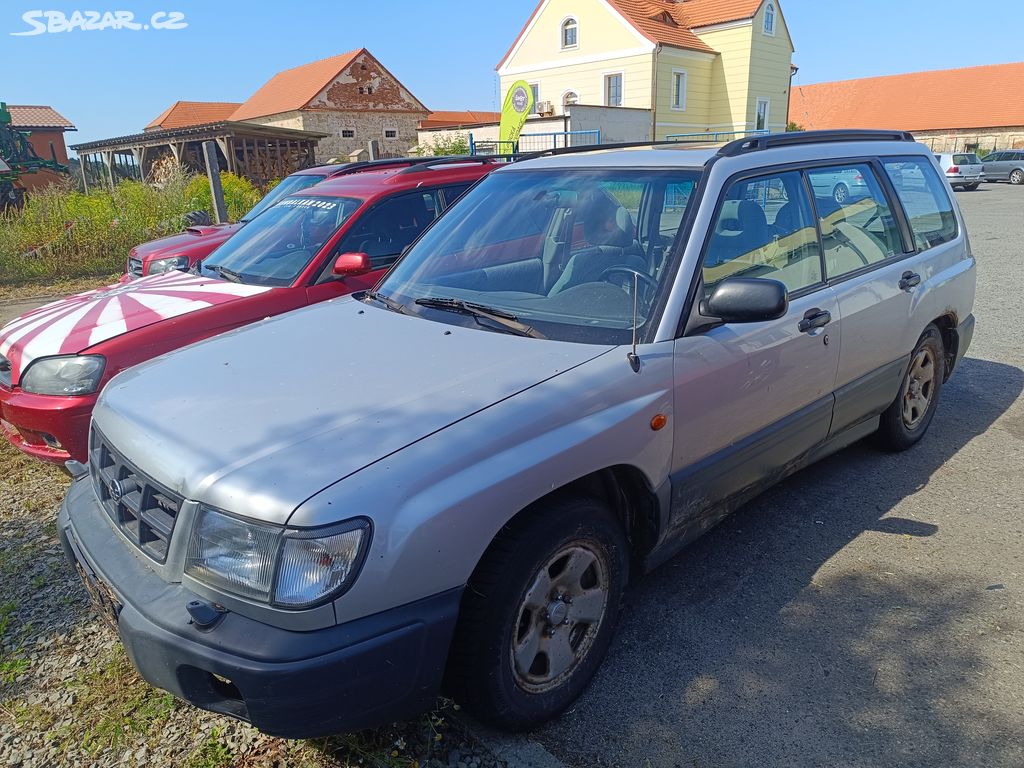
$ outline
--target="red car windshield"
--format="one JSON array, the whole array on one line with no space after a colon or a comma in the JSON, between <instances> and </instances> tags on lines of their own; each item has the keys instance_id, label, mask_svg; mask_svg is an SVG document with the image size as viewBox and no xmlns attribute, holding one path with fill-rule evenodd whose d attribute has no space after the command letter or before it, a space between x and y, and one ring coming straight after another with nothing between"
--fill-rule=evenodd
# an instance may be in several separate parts
<instances>
[{"instance_id":1,"label":"red car windshield","mask_svg":"<svg viewBox=\"0 0 1024 768\"><path fill-rule=\"evenodd\" d=\"M325 176L309 174L295 174L285 178L264 196L240 221L249 222L257 215L272 206L282 198L303 190L324 180Z\"/></svg>"},{"instance_id":2,"label":"red car windshield","mask_svg":"<svg viewBox=\"0 0 1024 768\"><path fill-rule=\"evenodd\" d=\"M244 227L202 262L201 274L249 284L275 286L291 285L310 263L323 246L364 202L356 198L299 196L284 198Z\"/></svg>"}]
</instances>

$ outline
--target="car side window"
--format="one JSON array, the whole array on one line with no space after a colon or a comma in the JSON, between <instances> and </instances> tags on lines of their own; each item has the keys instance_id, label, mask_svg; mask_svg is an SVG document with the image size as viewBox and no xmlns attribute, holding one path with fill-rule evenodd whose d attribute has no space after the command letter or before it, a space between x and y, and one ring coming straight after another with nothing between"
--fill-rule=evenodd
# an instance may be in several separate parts
<instances>
[{"instance_id":1,"label":"car side window","mask_svg":"<svg viewBox=\"0 0 1024 768\"><path fill-rule=\"evenodd\" d=\"M436 190L417 190L416 192L396 196L379 203L361 216L343 238L336 249L336 254L361 251L369 256L373 268L378 269L390 266L407 246L411 244L436 217L441 208Z\"/></svg>"},{"instance_id":2,"label":"car side window","mask_svg":"<svg viewBox=\"0 0 1024 768\"><path fill-rule=\"evenodd\" d=\"M470 183L469 183L446 186L442 190L445 208L449 207L468 190L471 185Z\"/></svg>"},{"instance_id":3,"label":"car side window","mask_svg":"<svg viewBox=\"0 0 1024 768\"><path fill-rule=\"evenodd\" d=\"M896 190L908 218L917 250L924 250L955 239L957 235L957 224L951 201L945 187L931 163L922 158L884 159L883 165Z\"/></svg>"},{"instance_id":4,"label":"car side window","mask_svg":"<svg viewBox=\"0 0 1024 768\"><path fill-rule=\"evenodd\" d=\"M823 282L821 255L813 214L802 177L799 172L786 172L735 182L726 192L703 260L703 278L707 295L721 281L730 277L758 277L780 280L791 294Z\"/></svg>"},{"instance_id":5,"label":"car side window","mask_svg":"<svg viewBox=\"0 0 1024 768\"><path fill-rule=\"evenodd\" d=\"M842 166L809 169L807 173L814 194L824 252L826 273L829 279L837 278L891 258L903 250L899 229L879 181L871 167L866 162Z\"/></svg>"}]
</instances>

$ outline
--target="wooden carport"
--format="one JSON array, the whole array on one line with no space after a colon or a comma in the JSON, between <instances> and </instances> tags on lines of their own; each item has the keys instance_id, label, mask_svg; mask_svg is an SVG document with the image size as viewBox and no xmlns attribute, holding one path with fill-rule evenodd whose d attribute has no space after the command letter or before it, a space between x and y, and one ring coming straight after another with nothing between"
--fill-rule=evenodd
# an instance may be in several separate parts
<instances>
[{"instance_id":1,"label":"wooden carport","mask_svg":"<svg viewBox=\"0 0 1024 768\"><path fill-rule=\"evenodd\" d=\"M87 185L126 179L147 180L155 162L169 154L179 164L192 171L206 172L201 143L212 140L217 144L220 169L243 176L260 185L315 164L315 150L318 142L328 134L260 125L255 123L226 121L216 123L165 130L158 130L75 145L70 148L78 153Z\"/></svg>"}]
</instances>

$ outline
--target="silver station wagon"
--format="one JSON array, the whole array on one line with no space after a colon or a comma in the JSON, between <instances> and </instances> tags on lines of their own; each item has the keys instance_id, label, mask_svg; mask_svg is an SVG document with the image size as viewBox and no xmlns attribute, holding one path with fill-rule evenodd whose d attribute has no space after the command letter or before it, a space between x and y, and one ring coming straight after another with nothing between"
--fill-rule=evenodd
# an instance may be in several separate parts
<instances>
[{"instance_id":1,"label":"silver station wagon","mask_svg":"<svg viewBox=\"0 0 1024 768\"><path fill-rule=\"evenodd\" d=\"M114 620L130 658L147 681L201 707L247 720L266 732L287 737L317 736L412 716L446 692L484 720L509 729L528 728L560 713L583 691L610 647L625 585L673 555L759 491L816 460L870 435L888 450L908 449L929 429L943 386L972 341L975 262L960 213L932 153L905 133L859 131L771 135L712 148L652 147L559 152L506 166L479 182L421 236L373 290L303 309L203 342L121 373L107 386L94 412L89 467L78 464L58 522L65 548L101 610ZM862 179L838 202L832 179Z\"/></svg>"}]
</instances>

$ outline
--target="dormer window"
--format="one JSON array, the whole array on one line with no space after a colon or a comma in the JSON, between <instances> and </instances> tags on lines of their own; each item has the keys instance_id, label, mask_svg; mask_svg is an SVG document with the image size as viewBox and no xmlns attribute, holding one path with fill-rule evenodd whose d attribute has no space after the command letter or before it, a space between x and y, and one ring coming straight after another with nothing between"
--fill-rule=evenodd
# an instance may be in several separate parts
<instances>
[{"instance_id":1,"label":"dormer window","mask_svg":"<svg viewBox=\"0 0 1024 768\"><path fill-rule=\"evenodd\" d=\"M776 18L776 10L773 3L768 3L765 9L763 30L765 35L774 36L775 34Z\"/></svg>"},{"instance_id":2,"label":"dormer window","mask_svg":"<svg viewBox=\"0 0 1024 768\"><path fill-rule=\"evenodd\" d=\"M578 47L578 25L575 18L569 17L562 22L561 29L561 49L572 49Z\"/></svg>"}]
</instances>

